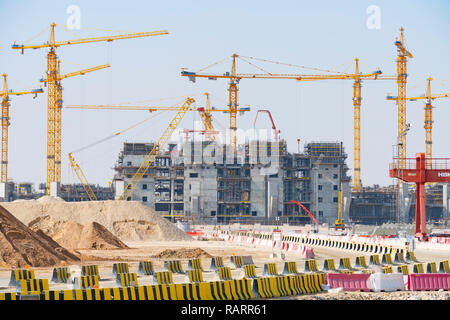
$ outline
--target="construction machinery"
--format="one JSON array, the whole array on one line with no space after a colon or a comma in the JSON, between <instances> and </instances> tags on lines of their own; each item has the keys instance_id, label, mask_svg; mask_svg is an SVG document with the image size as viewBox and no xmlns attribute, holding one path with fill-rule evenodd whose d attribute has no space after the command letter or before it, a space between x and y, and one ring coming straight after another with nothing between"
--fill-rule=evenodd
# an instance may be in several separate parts
<instances>
[{"instance_id":1,"label":"construction machinery","mask_svg":"<svg viewBox=\"0 0 450 320\"><path fill-rule=\"evenodd\" d=\"M293 203L297 205L303 209L308 215L313 222L314 224L314 231L317 232L318 230L318 224L315 218L314 217L306 207L299 202L298 202L294 200L289 200L288 213L291 205Z\"/></svg>"},{"instance_id":2,"label":"construction machinery","mask_svg":"<svg viewBox=\"0 0 450 320\"><path fill-rule=\"evenodd\" d=\"M371 73L365 74L360 73L359 68L359 59L355 57L355 70L353 74L338 75L340 74L332 75L325 75L305 76L297 81L331 80L353 80L353 96L352 98L354 110L354 142L353 146L354 150L353 179L353 191L360 191L362 186L361 179L360 151L361 147L360 135L361 131L361 89L363 80L396 80L396 76L383 76L381 71L377 70Z\"/></svg>"},{"instance_id":3,"label":"construction machinery","mask_svg":"<svg viewBox=\"0 0 450 320\"><path fill-rule=\"evenodd\" d=\"M86 177L81 168L75 160L71 153L68 154L70 164L73 169L74 170L84 189L86 193L91 201L96 201L98 200L89 183L88 182Z\"/></svg>"},{"instance_id":4,"label":"construction machinery","mask_svg":"<svg viewBox=\"0 0 450 320\"><path fill-rule=\"evenodd\" d=\"M258 115L261 111L262 114L263 112L268 114L272 125L273 135L276 142L280 141L279 140L279 136L280 130L277 129L274 122L270 112L269 110L258 110L255 117L254 124L254 128L255 128L257 117L258 119Z\"/></svg>"},{"instance_id":5,"label":"construction machinery","mask_svg":"<svg viewBox=\"0 0 450 320\"><path fill-rule=\"evenodd\" d=\"M60 169L61 151L59 144L61 140L61 115L58 107L62 98L62 92L61 79L58 79L59 71L58 73L59 65L56 53L56 49L62 46L80 44L102 42L111 42L117 40L155 36L167 34L169 33L165 30L150 32L131 33L101 37L86 38L82 38L71 40L59 41L55 41L55 31L56 23L50 24L50 40L40 45L21 45L14 43L11 49L20 50L22 54L25 49L33 49L48 48L46 78L47 76L47 94L48 98L47 105L47 168L46 191L48 196L50 193L50 184L56 182L61 183L61 173Z\"/></svg>"},{"instance_id":6,"label":"construction machinery","mask_svg":"<svg viewBox=\"0 0 450 320\"><path fill-rule=\"evenodd\" d=\"M446 183L450 183L450 158L432 158L426 161L425 153L416 153L416 157L412 158L394 159L394 162L390 164L389 173L390 177L396 178L403 181L411 183L416 183L415 225L415 236L420 239L427 240L426 221L426 205L425 184L431 182ZM426 163L430 163L430 165L427 169Z\"/></svg>"},{"instance_id":7,"label":"construction machinery","mask_svg":"<svg viewBox=\"0 0 450 320\"><path fill-rule=\"evenodd\" d=\"M396 60L397 66L397 82L398 92L396 102L397 102L398 122L398 137L399 141L398 146L398 155L400 163L400 167L404 167L405 163L403 159L406 159L406 136L404 133L406 129L407 125L406 120L406 95L407 73L407 58L413 58L413 56L406 48L404 40L403 27L401 27L400 32L400 39L395 41L395 45L397 48L398 55Z\"/></svg>"},{"instance_id":8,"label":"construction machinery","mask_svg":"<svg viewBox=\"0 0 450 320\"><path fill-rule=\"evenodd\" d=\"M381 76L381 70L366 74L361 74L359 71L358 59L356 59L355 72L351 73L338 72L329 70L323 70L316 68L311 68L262 59L251 57L247 57L234 54L231 56L232 60L231 72L227 72L222 74L207 74L182 70L181 75L188 77L190 81L195 82L196 78L207 78L210 80L216 80L219 78L229 79L229 102L230 124L230 152L236 155L236 132L237 128L236 117L236 110L238 104L237 93L237 85L241 79L290 79L300 81L329 80L354 80L353 91L354 119L354 189L358 191L361 187L360 170L360 117L361 95L361 82L363 79L368 80L396 80L395 76ZM256 65L248 61L247 59L255 60L283 65L305 68L335 74L321 75L293 74L277 74L268 72ZM239 58L249 64L265 72L265 74L237 73L236 68L236 58ZM200 70L200 72L221 63L226 59L223 59Z\"/></svg>"},{"instance_id":9,"label":"construction machinery","mask_svg":"<svg viewBox=\"0 0 450 320\"><path fill-rule=\"evenodd\" d=\"M426 100L425 105L425 114L424 119L425 137L426 154L427 169L431 168L432 150L432 127L433 123L432 110L432 100L450 97L450 93L431 94L431 81L433 80L431 77L427 79L428 82L426 94L422 96L416 97L404 97L403 99L406 101L411 101ZM392 96L387 96L386 100L393 100L398 101L398 97Z\"/></svg>"},{"instance_id":10,"label":"construction machinery","mask_svg":"<svg viewBox=\"0 0 450 320\"><path fill-rule=\"evenodd\" d=\"M220 78L229 79L228 94L228 105L229 109L228 112L230 116L230 123L229 127L230 131L230 144L229 149L230 153L236 156L237 148L236 132L237 128L237 119L236 115L238 110L238 85L241 79L287 79L300 80L306 75L301 74L276 74L268 72L252 63L246 59L250 59L281 64L283 63L250 57L241 56L237 54L233 54L231 57L227 57L208 66L202 69L198 72L194 72L186 71L185 68L182 69L181 76L188 77L190 81L195 82L197 78L206 78L210 80L216 80ZM216 65L218 65L229 58L232 58L231 71L219 74L208 73L198 73ZM236 59L237 58L265 72L264 74L244 73L237 73ZM309 68L319 71L331 72L328 70L322 70L315 68ZM295 66L298 67L307 68L302 66Z\"/></svg>"},{"instance_id":11,"label":"construction machinery","mask_svg":"<svg viewBox=\"0 0 450 320\"><path fill-rule=\"evenodd\" d=\"M175 130L191 106L195 101L193 98L188 97L184 103L179 109L177 113L171 121L159 139L154 145L152 149L148 154L139 168L133 176L128 184L119 198L119 200L131 200L131 196L134 190L145 173L155 160L157 156L162 149L170 138L172 134Z\"/></svg>"},{"instance_id":12,"label":"construction machinery","mask_svg":"<svg viewBox=\"0 0 450 320\"><path fill-rule=\"evenodd\" d=\"M219 133L215 129L212 123L212 112L228 112L228 109L219 109L215 107L210 105L209 93L203 93L206 97L206 102L205 107L195 107L197 108L190 107L188 111L192 111L199 112L201 118L204 126L203 132L206 136L208 140L215 140L215 136ZM82 109L105 110L142 110L150 112L163 111L178 111L180 107L170 106L143 106L121 105L68 105L64 108L75 109ZM250 107L246 107L237 109L240 114L250 111Z\"/></svg>"},{"instance_id":13,"label":"construction machinery","mask_svg":"<svg viewBox=\"0 0 450 320\"><path fill-rule=\"evenodd\" d=\"M8 90L7 79L7 75L2 73L3 81L3 89L0 93L0 97L2 98L2 135L1 166L1 176L0 183L7 183L8 177L8 128L10 124L9 110L10 104L10 96L15 96L31 94L33 95L33 98L36 98L38 93L42 93L43 89L41 88L28 91L16 91Z\"/></svg>"}]
</instances>

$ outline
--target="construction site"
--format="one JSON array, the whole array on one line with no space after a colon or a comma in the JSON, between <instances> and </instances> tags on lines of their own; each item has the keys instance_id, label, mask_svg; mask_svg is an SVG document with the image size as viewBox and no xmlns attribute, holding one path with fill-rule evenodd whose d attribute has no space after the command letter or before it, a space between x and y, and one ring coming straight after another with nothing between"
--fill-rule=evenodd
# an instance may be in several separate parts
<instances>
[{"instance_id":1,"label":"construction site","mask_svg":"<svg viewBox=\"0 0 450 320\"><path fill-rule=\"evenodd\" d=\"M187 93L173 99L174 103L163 102L163 91L152 84L129 95L133 102L113 104L112 73L106 76L110 84L108 98L102 98L100 81L81 85L82 90L71 92L71 77L89 77L91 72L113 68L123 57L118 49L112 54L112 43L118 46L142 38L134 50L147 50L154 39L172 36L169 30L130 32L111 31L105 36L67 38L57 31L71 29L46 20L47 27L36 36L24 42L16 41L1 50L19 56L22 64L38 64L42 74L33 74L34 87L11 85L8 73L2 71L2 139L0 195L0 300L154 300L450 300L450 149L440 147L438 151L448 157L433 157L433 139L447 143L448 127L433 136L433 123L445 122L431 113L437 104L450 99L450 90L438 93L431 76L420 80L420 89L407 91L407 82L413 75L406 69L410 60L422 65L429 58L414 54L415 47L405 41L409 26L396 26L394 38L380 37L376 44L389 52L393 74L385 75L380 68L366 73L359 58L353 58L345 70L321 67L300 65L300 60L288 63L234 53L209 65L189 54L184 62L177 59L169 62L181 71L169 76ZM259 96L276 95L275 84L280 82L301 85L304 92L326 83L301 112L301 120L293 126L285 126L287 119L297 117L294 111L261 105ZM395 127L361 134L375 127L362 120L366 109L362 83L366 84L369 98L372 84L384 83L396 94L386 93L381 100L395 110ZM20 98L41 111L45 130L40 155L32 155L33 142L16 142L28 126L10 116L10 107L16 114L28 112L13 106ZM67 48L102 46L108 46L108 63L62 74ZM352 94L351 100L342 98L342 108L351 109L351 113L336 113L319 99L328 95L338 105L333 89L323 89L337 83ZM416 101L423 102L425 114L416 128L406 111ZM124 86L120 93L127 97L129 73L138 74L141 70L118 69L113 78ZM406 139L408 131L420 132L422 149L412 150ZM394 152L374 160L367 150L392 148ZM24 167L15 150L28 144L30 149L21 153L31 165ZM334 133L339 125L351 131L351 137ZM124 119L119 130L111 118L118 114ZM43 168L36 171L33 163L44 156ZM330 128L324 114L329 113L337 128ZM184 66L193 60L200 68L194 71ZM22 25L23 35L35 33ZM323 118L315 119L312 112L324 113ZM95 62L96 48L87 56ZM243 84L259 82L251 90ZM146 79L158 76L145 70ZM158 64L150 58L145 64ZM225 104L217 97L226 96ZM251 74L248 67L259 70ZM84 93L93 89L94 95Z\"/></svg>"}]
</instances>

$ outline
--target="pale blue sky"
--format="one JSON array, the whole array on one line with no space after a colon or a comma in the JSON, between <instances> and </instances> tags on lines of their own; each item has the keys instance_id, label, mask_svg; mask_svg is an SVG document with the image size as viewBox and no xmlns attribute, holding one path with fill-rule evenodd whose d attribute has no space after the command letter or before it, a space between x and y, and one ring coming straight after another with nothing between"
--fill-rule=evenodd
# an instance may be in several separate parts
<instances>
[{"instance_id":1,"label":"pale blue sky","mask_svg":"<svg viewBox=\"0 0 450 320\"><path fill-rule=\"evenodd\" d=\"M100 64L111 62L112 68L64 80L64 105L135 102L154 99L153 104L167 105L175 100L157 101L162 98L210 93L212 104L225 106L227 101L227 82L223 80L211 81L199 79L195 84L180 76L182 66L194 71L234 53L312 67L352 71L354 57L361 59L361 72L369 72L378 67L387 75L396 74L396 51L394 42L402 25L405 29L406 44L415 57L408 62L408 95L419 95L424 93L428 76L440 79L433 82L433 92L450 92L450 19L450 3L446 1L375 1L154 1L1 1L0 6L0 72L9 74L9 87L14 90L35 87L46 69L46 49L28 50L22 55L10 47L13 42L21 43L31 38L53 22L65 26L69 15L66 11L70 5L78 5L81 10L81 30L74 30L72 34L57 28L56 40L107 35L112 32L91 31L101 29L138 32L167 29L170 35L105 43L72 45L56 50L62 61L62 74ZM252 112L238 118L238 124L245 129L251 128L257 109L270 109L283 138L287 139L290 151L297 151L297 137L304 142L319 141L343 141L348 155L348 166L353 169L353 114L351 81L329 81L300 84L289 80L244 80L239 85L239 101L241 105L252 105ZM362 88L361 151L362 180L364 185L393 183L387 173L397 132L397 109L393 103L385 100L387 92L396 94L397 87L394 81L365 81ZM46 166L46 92L34 100L29 96L11 98L11 119L9 149L9 177L17 181L44 182ZM125 128L148 116L146 112L117 111L113 112L64 109L63 114L63 183L78 181L69 173L67 154ZM91 183L106 185L113 175L113 167L124 141L150 141L158 138L173 114L166 114L120 136L75 155ZM433 156L450 157L450 146L447 121L450 115L450 98L434 101ZM413 124L407 138L408 157L425 150L424 114L422 101L407 104L407 121ZM375 4L381 9L381 28L377 30L368 29L366 8ZM288 71L306 74L311 71L258 63L272 73ZM191 112L183 121L181 128L190 128L199 117ZM238 66L240 72L260 72L241 62ZM228 115L218 113L216 117L223 126L228 126ZM211 70L222 73L231 69L228 62ZM28 43L35 44L49 40L48 32ZM260 118L257 128L269 127L268 119Z\"/></svg>"}]
</instances>

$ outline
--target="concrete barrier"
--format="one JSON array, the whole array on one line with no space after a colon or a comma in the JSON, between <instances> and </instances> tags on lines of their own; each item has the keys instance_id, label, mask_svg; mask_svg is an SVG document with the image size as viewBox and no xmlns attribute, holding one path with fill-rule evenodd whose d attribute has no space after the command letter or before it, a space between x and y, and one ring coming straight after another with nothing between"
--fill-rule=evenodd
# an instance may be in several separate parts
<instances>
[{"instance_id":1,"label":"concrete barrier","mask_svg":"<svg viewBox=\"0 0 450 320\"><path fill-rule=\"evenodd\" d=\"M8 286L16 286L20 281L21 280L25 280L34 279L35 277L35 273L33 269L13 269L15 270L11 270L11 274L10 279Z\"/></svg>"},{"instance_id":2,"label":"concrete barrier","mask_svg":"<svg viewBox=\"0 0 450 320\"><path fill-rule=\"evenodd\" d=\"M195 259L190 259L188 262L188 270L199 270L203 271L202 263L200 258L193 258Z\"/></svg>"},{"instance_id":3,"label":"concrete barrier","mask_svg":"<svg viewBox=\"0 0 450 320\"><path fill-rule=\"evenodd\" d=\"M183 274L185 273L182 268L180 260L170 260L168 261L164 261L164 269L165 271L169 271L172 273L176 273Z\"/></svg>"},{"instance_id":4,"label":"concrete barrier","mask_svg":"<svg viewBox=\"0 0 450 320\"><path fill-rule=\"evenodd\" d=\"M185 274L185 279L190 283L204 282L203 281L203 271L200 269L190 269L192 270L187 270Z\"/></svg>"},{"instance_id":5,"label":"concrete barrier","mask_svg":"<svg viewBox=\"0 0 450 320\"><path fill-rule=\"evenodd\" d=\"M277 267L275 263L268 263L264 264L263 276L277 276L279 275L277 269Z\"/></svg>"},{"instance_id":6,"label":"concrete barrier","mask_svg":"<svg viewBox=\"0 0 450 320\"><path fill-rule=\"evenodd\" d=\"M116 285L120 287L136 287L138 286L137 275L136 273L117 273L116 276Z\"/></svg>"},{"instance_id":7,"label":"concrete barrier","mask_svg":"<svg viewBox=\"0 0 450 320\"><path fill-rule=\"evenodd\" d=\"M326 279L327 283L330 288L338 288L342 287L344 291L361 291L368 292L370 291L369 284L369 280L370 274L351 274L331 273L326 274Z\"/></svg>"},{"instance_id":8,"label":"concrete barrier","mask_svg":"<svg viewBox=\"0 0 450 320\"><path fill-rule=\"evenodd\" d=\"M218 270L216 269L220 267L224 267L223 257L214 257L212 258L211 259L210 270L213 271Z\"/></svg>"},{"instance_id":9,"label":"concrete barrier","mask_svg":"<svg viewBox=\"0 0 450 320\"><path fill-rule=\"evenodd\" d=\"M304 270L307 272L319 272L316 260L306 260Z\"/></svg>"},{"instance_id":10,"label":"concrete barrier","mask_svg":"<svg viewBox=\"0 0 450 320\"><path fill-rule=\"evenodd\" d=\"M369 265L373 266L378 265L382 264L381 263L380 260L379 255L375 254L370 256Z\"/></svg>"},{"instance_id":11,"label":"concrete barrier","mask_svg":"<svg viewBox=\"0 0 450 320\"><path fill-rule=\"evenodd\" d=\"M98 287L99 285L99 277L96 275L91 275L89 276L83 276L77 277L73 279L73 288L76 289L84 289Z\"/></svg>"},{"instance_id":12,"label":"concrete barrier","mask_svg":"<svg viewBox=\"0 0 450 320\"><path fill-rule=\"evenodd\" d=\"M397 272L400 273L404 274L402 275L407 275L411 272L409 272L409 268L408 265L401 265L403 266L398 266L397 268Z\"/></svg>"},{"instance_id":13,"label":"concrete barrier","mask_svg":"<svg viewBox=\"0 0 450 320\"><path fill-rule=\"evenodd\" d=\"M297 264L294 260L294 262L285 262L283 272L282 274L284 275L293 274L300 274L297 268Z\"/></svg>"},{"instance_id":14,"label":"concrete barrier","mask_svg":"<svg viewBox=\"0 0 450 320\"><path fill-rule=\"evenodd\" d=\"M413 269L413 273L418 274L423 274L424 272L424 267L422 263L417 263L419 264L414 264Z\"/></svg>"},{"instance_id":15,"label":"concrete barrier","mask_svg":"<svg viewBox=\"0 0 450 320\"><path fill-rule=\"evenodd\" d=\"M408 275L408 279L407 284L409 290L414 291L418 291L433 290L433 291L442 289L445 290L450 290L450 274L440 274L412 274Z\"/></svg>"},{"instance_id":16,"label":"concrete barrier","mask_svg":"<svg viewBox=\"0 0 450 320\"><path fill-rule=\"evenodd\" d=\"M427 262L426 271L428 273L433 273L431 274L438 273L437 266L436 267L436 262L429 262L428 264Z\"/></svg>"},{"instance_id":17,"label":"concrete barrier","mask_svg":"<svg viewBox=\"0 0 450 320\"><path fill-rule=\"evenodd\" d=\"M375 273L370 275L369 280L369 287L371 291L380 292L402 291L405 290L405 285L404 278L403 274L394 273L388 274L379 273Z\"/></svg>"},{"instance_id":18,"label":"concrete barrier","mask_svg":"<svg viewBox=\"0 0 450 320\"><path fill-rule=\"evenodd\" d=\"M141 275L153 275L154 273L153 265L151 261L140 261L139 263L138 270L138 274Z\"/></svg>"},{"instance_id":19,"label":"concrete barrier","mask_svg":"<svg viewBox=\"0 0 450 320\"><path fill-rule=\"evenodd\" d=\"M439 264L439 273L450 273L450 270L449 261L447 260L443 261L442 260Z\"/></svg>"},{"instance_id":20,"label":"concrete barrier","mask_svg":"<svg viewBox=\"0 0 450 320\"><path fill-rule=\"evenodd\" d=\"M128 263L114 263L113 265L112 274L115 275L122 273L129 273L129 267Z\"/></svg>"},{"instance_id":21,"label":"concrete barrier","mask_svg":"<svg viewBox=\"0 0 450 320\"><path fill-rule=\"evenodd\" d=\"M98 265L84 265L86 266L82 266L81 273L82 276L98 276L99 280L100 280L99 270L98 269Z\"/></svg>"},{"instance_id":22,"label":"concrete barrier","mask_svg":"<svg viewBox=\"0 0 450 320\"><path fill-rule=\"evenodd\" d=\"M360 256L356 258L355 266L359 268L368 268L368 267L365 256Z\"/></svg>"},{"instance_id":23,"label":"concrete barrier","mask_svg":"<svg viewBox=\"0 0 450 320\"><path fill-rule=\"evenodd\" d=\"M54 268L52 274L51 282L54 283L68 283L69 279L70 281L70 275L71 277L70 271L68 267L63 267L59 268Z\"/></svg>"}]
</instances>

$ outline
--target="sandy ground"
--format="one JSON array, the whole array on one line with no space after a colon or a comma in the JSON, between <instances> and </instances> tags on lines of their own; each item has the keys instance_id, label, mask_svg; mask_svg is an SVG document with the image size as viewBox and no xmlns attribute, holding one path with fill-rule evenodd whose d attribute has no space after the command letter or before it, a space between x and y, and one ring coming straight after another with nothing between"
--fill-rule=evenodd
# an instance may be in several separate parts
<instances>
[{"instance_id":1,"label":"sandy ground","mask_svg":"<svg viewBox=\"0 0 450 320\"><path fill-rule=\"evenodd\" d=\"M148 259L153 262L155 271L162 271L165 259L160 259L153 257L166 249L201 248L212 256L223 256L225 265L230 265L229 258L232 254L239 255L252 255L256 268L257 275L262 275L264 263L277 263L278 273L282 272L285 261L296 261L300 272L304 270L304 259L297 252L286 252L283 260L279 250L274 251L269 247L255 246L244 243L233 243L221 241L129 241L125 244L131 249L97 250L79 250L83 255L93 256L92 260L82 262L77 267L88 264L98 264L101 278L100 287L112 287L116 285L112 272L112 265L116 262L127 262L131 272L137 272L139 261ZM429 300L450 299L450 292L410 292L404 291L389 293L363 293L359 292L351 293L346 292L334 293L324 293L282 298L285 299L296 299L327 300L331 299L360 300ZM334 258L337 264L340 257L350 257L354 266L355 257L363 254L347 251L338 251L331 249L316 248L314 248L319 269L322 268L324 259ZM448 254L440 252L435 253L417 251L416 256L420 262L440 261L449 258ZM12 289L8 284L11 270L7 268L0 268L0 292L6 292ZM211 260L203 258L202 263L205 270L203 276L205 281L216 280L215 272L207 271ZM51 278L52 268L35 268L36 278ZM139 285L147 285L152 284L152 276L143 276L138 278ZM62 284L50 284L50 289L71 289L72 285ZM186 280L184 275L174 273L173 277L174 283L181 283ZM236 279L243 277L242 270L232 269L232 277ZM187 269L188 259L181 259L183 270ZM274 252L277 257L271 257ZM374 270L379 271L379 267Z\"/></svg>"}]
</instances>

